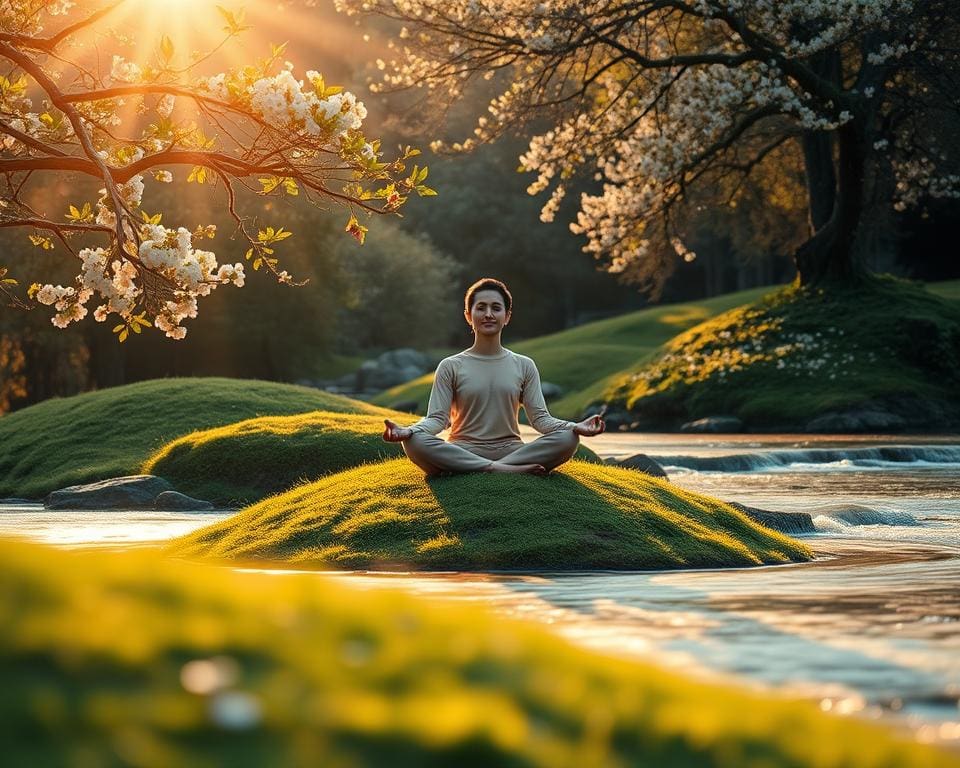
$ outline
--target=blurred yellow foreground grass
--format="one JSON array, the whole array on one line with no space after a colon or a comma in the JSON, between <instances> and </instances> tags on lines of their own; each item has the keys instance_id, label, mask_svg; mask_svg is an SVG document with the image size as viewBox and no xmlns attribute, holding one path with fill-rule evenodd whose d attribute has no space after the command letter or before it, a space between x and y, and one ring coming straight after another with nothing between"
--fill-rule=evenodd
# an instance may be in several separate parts
<instances>
[{"instance_id":1,"label":"blurred yellow foreground grass","mask_svg":"<svg viewBox=\"0 0 960 768\"><path fill-rule=\"evenodd\" d=\"M115 553L67 553L28 544L0 542L0 655L3 761L10 766L321 766L678 766L752 768L783 766L959 766L957 757L900 740L884 728L820 714L811 703L790 702L686 680L654 668L579 650L541 629L451 602L431 603L394 591L356 591L321 576L250 573L161 559L154 551Z\"/></svg>"}]
</instances>

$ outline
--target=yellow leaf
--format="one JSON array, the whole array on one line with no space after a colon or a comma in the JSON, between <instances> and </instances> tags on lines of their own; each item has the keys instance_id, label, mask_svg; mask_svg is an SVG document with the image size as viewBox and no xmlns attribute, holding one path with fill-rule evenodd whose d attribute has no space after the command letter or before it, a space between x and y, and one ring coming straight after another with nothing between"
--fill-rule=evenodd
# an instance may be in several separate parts
<instances>
[{"instance_id":1,"label":"yellow leaf","mask_svg":"<svg viewBox=\"0 0 960 768\"><path fill-rule=\"evenodd\" d=\"M281 178L274 176L269 177L261 177L257 180L261 183L262 187L260 194L268 194L276 189L281 182Z\"/></svg>"},{"instance_id":2,"label":"yellow leaf","mask_svg":"<svg viewBox=\"0 0 960 768\"><path fill-rule=\"evenodd\" d=\"M122 343L126 340L129 334L129 329L125 326L124 329L120 332L119 337L119 342Z\"/></svg>"},{"instance_id":3,"label":"yellow leaf","mask_svg":"<svg viewBox=\"0 0 960 768\"><path fill-rule=\"evenodd\" d=\"M172 60L174 52L174 43L168 35L163 35L160 42L160 51L166 63L168 63Z\"/></svg>"}]
</instances>

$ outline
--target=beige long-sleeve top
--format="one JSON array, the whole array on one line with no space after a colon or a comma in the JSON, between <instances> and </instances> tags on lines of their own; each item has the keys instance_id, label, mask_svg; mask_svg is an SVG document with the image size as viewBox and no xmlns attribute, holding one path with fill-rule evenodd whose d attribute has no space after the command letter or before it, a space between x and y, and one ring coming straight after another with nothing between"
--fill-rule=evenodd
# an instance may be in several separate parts
<instances>
[{"instance_id":1,"label":"beige long-sleeve top","mask_svg":"<svg viewBox=\"0 0 960 768\"><path fill-rule=\"evenodd\" d=\"M465 351L443 359L437 367L426 415L410 429L435 434L450 426L449 441L467 443L488 447L520 441L518 417L520 403L524 407L529 423L541 434L574 427L574 423L554 418L548 412L542 391L539 373L532 359L505 349L497 356L484 356Z\"/></svg>"}]
</instances>

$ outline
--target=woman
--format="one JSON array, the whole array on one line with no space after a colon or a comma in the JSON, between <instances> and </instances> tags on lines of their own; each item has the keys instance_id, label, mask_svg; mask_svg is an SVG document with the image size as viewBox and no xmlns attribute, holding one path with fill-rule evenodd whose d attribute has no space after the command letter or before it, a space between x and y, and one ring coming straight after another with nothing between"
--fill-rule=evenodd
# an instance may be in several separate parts
<instances>
[{"instance_id":1,"label":"woman","mask_svg":"<svg viewBox=\"0 0 960 768\"><path fill-rule=\"evenodd\" d=\"M544 474L570 459L576 451L580 436L593 436L606 430L600 415L591 416L578 423L555 419L547 411L536 366L530 358L516 354L501 345L501 332L511 319L512 295L501 281L485 277L470 286L465 296L464 316L474 333L474 343L470 348L441 361L436 372L426 417L409 427L401 427L389 419L385 420L384 441L401 442L407 456L429 475L477 471ZM518 423L519 404L524 407L529 423L544 436L528 444L521 442ZM447 426L451 428L448 442L436 436Z\"/></svg>"}]
</instances>

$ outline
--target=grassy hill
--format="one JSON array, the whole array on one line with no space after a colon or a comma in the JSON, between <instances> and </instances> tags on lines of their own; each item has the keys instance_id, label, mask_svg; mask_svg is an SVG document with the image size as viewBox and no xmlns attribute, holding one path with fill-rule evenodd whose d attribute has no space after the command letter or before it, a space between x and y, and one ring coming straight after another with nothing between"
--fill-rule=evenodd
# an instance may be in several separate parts
<instances>
[{"instance_id":1,"label":"grassy hill","mask_svg":"<svg viewBox=\"0 0 960 768\"><path fill-rule=\"evenodd\" d=\"M468 570L515 569L531 570L622 569L741 566L809 559L806 546L755 523L723 502L686 491L638 472L572 460L548 477L480 473L428 480L404 458L342 472L267 499L223 521L171 542L168 550L176 556L305 564L353 568L384 567Z\"/></svg>"},{"instance_id":2,"label":"grassy hill","mask_svg":"<svg viewBox=\"0 0 960 768\"><path fill-rule=\"evenodd\" d=\"M431 603L394 590L357 590L317 575L276 576L170 561L147 551L113 553L65 552L22 543L0 542L0 727L5 763L14 766L230 766L234 768L333 766L567 768L648 765L669 768L958 768L959 756L905 740L881 725L821 713L815 705L693 681L655 667L582 650L536 626L451 601Z\"/></svg>"},{"instance_id":3,"label":"grassy hill","mask_svg":"<svg viewBox=\"0 0 960 768\"><path fill-rule=\"evenodd\" d=\"M375 414L352 414L317 411L289 416L261 417L188 434L165 445L143 464L143 472L163 476L182 492L223 505L247 504L337 471L404 455L400 444L384 442L381 437L384 414L400 419L404 415L376 408L384 412ZM579 457L600 461L592 451L581 446Z\"/></svg>"},{"instance_id":4,"label":"grassy hill","mask_svg":"<svg viewBox=\"0 0 960 768\"><path fill-rule=\"evenodd\" d=\"M857 407L897 417L906 428L947 429L960 424L956 395L960 388L960 302L954 298L956 282L937 286L934 293L915 283L880 275L853 289L814 290L790 286L708 320L673 338L654 355L614 378L603 394L603 400L627 410L645 428L676 428L682 421L720 414L737 415L751 430L804 430L811 420L823 414L841 414Z\"/></svg>"},{"instance_id":5,"label":"grassy hill","mask_svg":"<svg viewBox=\"0 0 960 768\"><path fill-rule=\"evenodd\" d=\"M0 496L38 497L63 486L139 472L144 462L165 443L195 430L221 426L257 416L294 414L317 410L372 414L390 413L374 406L309 388L262 381L213 378L158 379L42 402L0 418Z\"/></svg>"}]
</instances>

